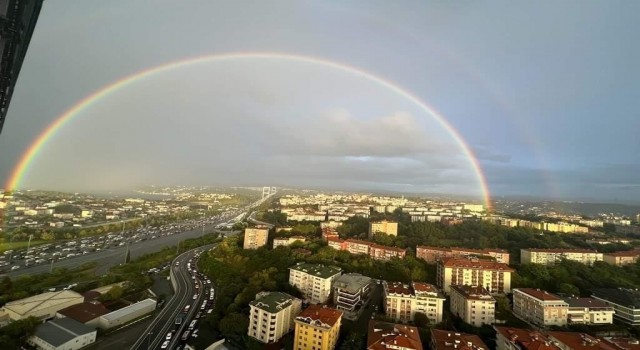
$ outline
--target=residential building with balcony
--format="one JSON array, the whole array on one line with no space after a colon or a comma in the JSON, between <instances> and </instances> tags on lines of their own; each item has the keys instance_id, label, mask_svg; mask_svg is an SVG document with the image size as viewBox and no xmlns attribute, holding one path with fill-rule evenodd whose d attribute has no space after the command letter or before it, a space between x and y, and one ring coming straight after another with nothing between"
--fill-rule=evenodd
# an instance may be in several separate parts
<instances>
[{"instance_id":1,"label":"residential building with balcony","mask_svg":"<svg viewBox=\"0 0 640 350\"><path fill-rule=\"evenodd\" d=\"M273 243L273 247L274 249L280 246L288 246L296 242L305 242L306 238L302 236L292 236L290 237L274 238Z\"/></svg>"},{"instance_id":2,"label":"residential building with balcony","mask_svg":"<svg viewBox=\"0 0 640 350\"><path fill-rule=\"evenodd\" d=\"M480 327L485 324L490 325L495 324L495 305L496 301L489 291L480 286L456 285L452 285L450 297L450 309L453 314L459 317L465 322L476 327Z\"/></svg>"},{"instance_id":3,"label":"residential building with balcony","mask_svg":"<svg viewBox=\"0 0 640 350\"><path fill-rule=\"evenodd\" d=\"M257 249L267 244L268 236L268 228L259 226L254 228L245 228L243 247L245 249Z\"/></svg>"},{"instance_id":4,"label":"residential building with balcony","mask_svg":"<svg viewBox=\"0 0 640 350\"><path fill-rule=\"evenodd\" d=\"M521 249L521 264L536 264L551 265L564 260L570 260L585 264L590 265L597 261L603 261L603 254L593 250L581 249L538 249L530 248L528 249Z\"/></svg>"},{"instance_id":5,"label":"residential building with balcony","mask_svg":"<svg viewBox=\"0 0 640 350\"><path fill-rule=\"evenodd\" d=\"M430 284L419 282L414 282L411 284L407 284L400 282L388 282L384 281L384 291L383 302L385 310L385 314L391 319L396 321L405 323L414 320L416 313L423 313L429 319L430 323L435 324L440 323L442 320L444 301L447 299L440 293L436 287Z\"/></svg>"},{"instance_id":6,"label":"residential building with balcony","mask_svg":"<svg viewBox=\"0 0 640 350\"><path fill-rule=\"evenodd\" d=\"M369 238L373 238L376 233L383 233L392 236L398 236L398 223L384 220L382 221L374 222L370 222L369 227Z\"/></svg>"},{"instance_id":7,"label":"residential building with balcony","mask_svg":"<svg viewBox=\"0 0 640 350\"><path fill-rule=\"evenodd\" d=\"M284 335L294 328L294 318L300 313L301 309L302 301L288 294L279 292L261 292L256 295L256 299L250 302L250 309L248 335L253 338L263 343L268 344L277 342Z\"/></svg>"},{"instance_id":8,"label":"residential building with balcony","mask_svg":"<svg viewBox=\"0 0 640 350\"><path fill-rule=\"evenodd\" d=\"M513 290L513 311L514 315L528 322L542 327L555 325L556 326L563 326L567 324L569 305L561 298L555 295L539 289L529 288L519 288Z\"/></svg>"},{"instance_id":9,"label":"residential building with balcony","mask_svg":"<svg viewBox=\"0 0 640 350\"><path fill-rule=\"evenodd\" d=\"M618 288L597 288L592 290L592 297L601 301L614 308L614 318L623 323L634 326L640 326L640 291L632 289Z\"/></svg>"},{"instance_id":10,"label":"residential building with balcony","mask_svg":"<svg viewBox=\"0 0 640 350\"><path fill-rule=\"evenodd\" d=\"M418 329L412 326L391 323L373 320L370 319L367 337L367 350L384 350L388 349L399 350L422 350L423 348Z\"/></svg>"},{"instance_id":11,"label":"residential building with balcony","mask_svg":"<svg viewBox=\"0 0 640 350\"><path fill-rule=\"evenodd\" d=\"M496 262L477 259L451 258L442 259L437 262L437 284L448 296L451 285L470 285L481 286L493 293L509 293L511 290L511 274L514 270L505 264Z\"/></svg>"},{"instance_id":12,"label":"residential building with balcony","mask_svg":"<svg viewBox=\"0 0 640 350\"><path fill-rule=\"evenodd\" d=\"M500 263L509 264L510 260L510 255L507 250L497 249L481 249L483 250L464 248L454 247L448 248L428 246L416 246L416 257L424 260L429 263L435 263L439 260L446 258L453 257L457 258L472 257L474 256L479 257L492 259Z\"/></svg>"},{"instance_id":13,"label":"residential building with balcony","mask_svg":"<svg viewBox=\"0 0 640 350\"><path fill-rule=\"evenodd\" d=\"M634 249L636 250L614 252L612 253L607 253L603 254L603 259L606 263L618 266L622 266L636 263L640 256L640 249Z\"/></svg>"},{"instance_id":14,"label":"residential building with balcony","mask_svg":"<svg viewBox=\"0 0 640 350\"><path fill-rule=\"evenodd\" d=\"M369 277L354 273L347 273L349 274L344 274L337 278L333 284L333 302L337 310L344 312L344 318L351 320L357 319L362 309L369 301L373 284L373 280Z\"/></svg>"},{"instance_id":15,"label":"residential building with balcony","mask_svg":"<svg viewBox=\"0 0 640 350\"><path fill-rule=\"evenodd\" d=\"M593 298L573 297L568 297L563 300L569 305L568 312L568 323L573 324L584 324L588 325L607 324L612 324L615 311L613 307L608 305L604 302Z\"/></svg>"},{"instance_id":16,"label":"residential building with balcony","mask_svg":"<svg viewBox=\"0 0 640 350\"><path fill-rule=\"evenodd\" d=\"M293 286L297 287L303 294L306 301L312 304L319 304L326 303L330 296L333 283L341 274L342 270L334 266L327 266L318 264L302 263L298 263L290 268L289 283Z\"/></svg>"},{"instance_id":17,"label":"residential building with balcony","mask_svg":"<svg viewBox=\"0 0 640 350\"><path fill-rule=\"evenodd\" d=\"M343 314L341 311L318 305L310 305L295 318L295 332L293 350L330 350L334 349L339 337L339 332Z\"/></svg>"}]
</instances>

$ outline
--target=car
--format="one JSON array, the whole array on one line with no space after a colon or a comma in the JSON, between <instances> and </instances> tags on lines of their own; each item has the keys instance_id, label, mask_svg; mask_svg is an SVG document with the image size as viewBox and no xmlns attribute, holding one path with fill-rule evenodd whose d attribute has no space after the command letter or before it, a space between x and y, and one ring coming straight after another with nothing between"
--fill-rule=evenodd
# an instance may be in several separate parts
<instances>
[{"instance_id":1,"label":"car","mask_svg":"<svg viewBox=\"0 0 640 350\"><path fill-rule=\"evenodd\" d=\"M173 336L173 332L169 332L169 334L168 332L165 339L167 340L171 340L172 336Z\"/></svg>"},{"instance_id":2,"label":"car","mask_svg":"<svg viewBox=\"0 0 640 350\"><path fill-rule=\"evenodd\" d=\"M12 267L11 270L16 270L20 268L20 266L18 265L16 265Z\"/></svg>"},{"instance_id":3,"label":"car","mask_svg":"<svg viewBox=\"0 0 640 350\"><path fill-rule=\"evenodd\" d=\"M169 340L166 340L166 341L162 343L161 348L162 349L167 349L169 345Z\"/></svg>"}]
</instances>

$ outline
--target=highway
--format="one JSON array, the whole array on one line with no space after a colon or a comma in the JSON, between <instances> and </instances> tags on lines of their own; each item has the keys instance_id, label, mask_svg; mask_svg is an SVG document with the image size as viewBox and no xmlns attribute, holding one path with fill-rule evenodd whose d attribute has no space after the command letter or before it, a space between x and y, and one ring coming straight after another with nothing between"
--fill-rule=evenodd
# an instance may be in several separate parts
<instances>
[{"instance_id":1,"label":"highway","mask_svg":"<svg viewBox=\"0 0 640 350\"><path fill-rule=\"evenodd\" d=\"M172 283L175 290L174 296L166 302L162 310L156 317L132 347L131 350L156 349L161 349L168 333L172 331L172 336L164 349L174 349L184 343L181 338L196 314L203 311L200 307L209 300L209 289L212 285L206 283L194 272L189 271L188 265L191 261L191 266L195 270L197 258L201 252L208 250L215 245L207 245L190 250L180 255L172 261L171 272ZM181 323L178 327L175 322L178 317L183 318ZM184 307L189 305L189 311L184 313ZM197 293L197 299L193 298Z\"/></svg>"},{"instance_id":2,"label":"highway","mask_svg":"<svg viewBox=\"0 0 640 350\"><path fill-rule=\"evenodd\" d=\"M111 267L123 263L125 258L126 246L120 246L103 250L58 261L53 264L53 268L63 267L68 268L76 267L91 262L96 262L98 266L95 274L100 275L107 273ZM192 230L130 244L130 256L132 260L146 254L156 252L167 246L171 246L175 247L180 242L186 239L197 238L202 235L202 228L197 228ZM29 275L50 272L51 264L42 264L4 273L11 277L16 277L22 275ZM217 223L205 226L205 232L210 232L215 229Z\"/></svg>"}]
</instances>

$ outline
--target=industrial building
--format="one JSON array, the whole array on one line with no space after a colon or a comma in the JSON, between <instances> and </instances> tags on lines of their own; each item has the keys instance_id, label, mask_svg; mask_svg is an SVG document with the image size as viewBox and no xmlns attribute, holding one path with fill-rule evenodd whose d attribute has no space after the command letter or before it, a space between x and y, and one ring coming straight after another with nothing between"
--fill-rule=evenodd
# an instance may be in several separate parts
<instances>
[{"instance_id":1,"label":"industrial building","mask_svg":"<svg viewBox=\"0 0 640 350\"><path fill-rule=\"evenodd\" d=\"M10 318L13 322L30 317L35 317L41 319L49 319L54 317L58 311L67 307L84 302L84 297L80 294L70 290L63 290L55 292L47 292L30 297L10 302L4 305L2 309Z\"/></svg>"},{"instance_id":2,"label":"industrial building","mask_svg":"<svg viewBox=\"0 0 640 350\"><path fill-rule=\"evenodd\" d=\"M125 324L131 321L154 311L157 303L155 299L146 299L139 302L107 314L100 316L98 323L98 327L102 329L108 329Z\"/></svg>"},{"instance_id":3,"label":"industrial building","mask_svg":"<svg viewBox=\"0 0 640 350\"><path fill-rule=\"evenodd\" d=\"M75 350L80 349L94 343L96 339L97 332L95 328L89 326L69 318L62 318L52 320L40 325L36 328L35 333L26 341L30 344L38 349L47 350Z\"/></svg>"}]
</instances>

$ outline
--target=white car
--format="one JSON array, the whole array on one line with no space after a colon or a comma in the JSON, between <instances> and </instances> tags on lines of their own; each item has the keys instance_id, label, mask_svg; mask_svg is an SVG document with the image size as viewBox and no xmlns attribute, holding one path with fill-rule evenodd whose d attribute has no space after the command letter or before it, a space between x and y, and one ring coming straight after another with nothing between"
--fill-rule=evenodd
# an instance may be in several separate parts
<instances>
[{"instance_id":1,"label":"white car","mask_svg":"<svg viewBox=\"0 0 640 350\"><path fill-rule=\"evenodd\" d=\"M169 344L169 341L167 340L161 345L161 349L167 349Z\"/></svg>"},{"instance_id":2,"label":"white car","mask_svg":"<svg viewBox=\"0 0 640 350\"><path fill-rule=\"evenodd\" d=\"M170 332L168 333L167 334L165 339L168 340L166 341L171 340L173 334L174 333Z\"/></svg>"},{"instance_id":3,"label":"white car","mask_svg":"<svg viewBox=\"0 0 640 350\"><path fill-rule=\"evenodd\" d=\"M16 270L20 268L20 266L18 265L16 265L12 267L11 270Z\"/></svg>"}]
</instances>

